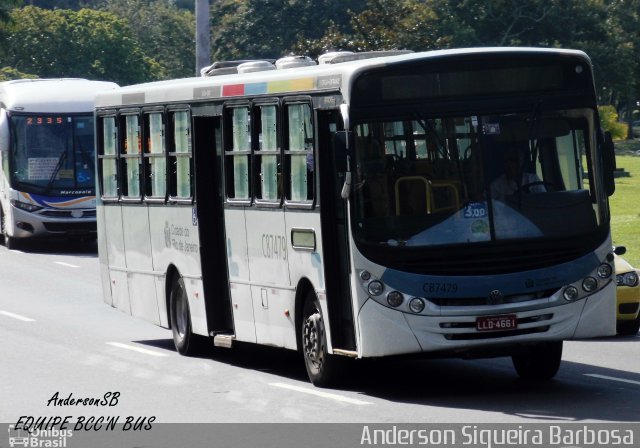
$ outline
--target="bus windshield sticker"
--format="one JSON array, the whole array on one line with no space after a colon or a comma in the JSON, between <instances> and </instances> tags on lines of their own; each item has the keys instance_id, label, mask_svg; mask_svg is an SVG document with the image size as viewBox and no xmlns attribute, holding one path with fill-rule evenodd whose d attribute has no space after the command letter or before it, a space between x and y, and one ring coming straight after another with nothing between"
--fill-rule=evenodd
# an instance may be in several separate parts
<instances>
[{"instance_id":1,"label":"bus windshield sticker","mask_svg":"<svg viewBox=\"0 0 640 448\"><path fill-rule=\"evenodd\" d=\"M59 157L45 157L41 158L28 158L28 180L49 180L53 173L58 163Z\"/></svg>"}]
</instances>

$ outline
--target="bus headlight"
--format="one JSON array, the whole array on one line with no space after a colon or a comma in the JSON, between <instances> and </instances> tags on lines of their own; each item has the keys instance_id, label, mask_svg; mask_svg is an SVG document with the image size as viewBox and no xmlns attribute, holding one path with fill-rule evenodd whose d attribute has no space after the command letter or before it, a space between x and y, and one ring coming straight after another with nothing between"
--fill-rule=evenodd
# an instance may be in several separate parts
<instances>
[{"instance_id":1,"label":"bus headlight","mask_svg":"<svg viewBox=\"0 0 640 448\"><path fill-rule=\"evenodd\" d=\"M424 300L420 298L417 297L410 300L409 304L409 308L412 312L416 313L420 313L424 310L425 306Z\"/></svg>"},{"instance_id":2,"label":"bus headlight","mask_svg":"<svg viewBox=\"0 0 640 448\"><path fill-rule=\"evenodd\" d=\"M397 307L401 305L403 302L403 298L402 294L397 291L392 291L387 294L387 301L389 305L393 307Z\"/></svg>"},{"instance_id":3,"label":"bus headlight","mask_svg":"<svg viewBox=\"0 0 640 448\"><path fill-rule=\"evenodd\" d=\"M603 279L608 278L612 275L612 266L606 263L603 263L599 265L597 269L597 276Z\"/></svg>"},{"instance_id":4,"label":"bus headlight","mask_svg":"<svg viewBox=\"0 0 640 448\"><path fill-rule=\"evenodd\" d=\"M368 271L364 270L360 273L360 277L362 281L368 281L371 279L371 275Z\"/></svg>"},{"instance_id":5,"label":"bus headlight","mask_svg":"<svg viewBox=\"0 0 640 448\"><path fill-rule=\"evenodd\" d=\"M582 287L585 292L592 292L596 290L598 286L598 281L593 277L589 276L584 279L582 283Z\"/></svg>"},{"instance_id":6,"label":"bus headlight","mask_svg":"<svg viewBox=\"0 0 640 448\"><path fill-rule=\"evenodd\" d=\"M574 286L569 286L564 289L563 294L564 299L568 301L572 301L577 299L579 295L579 293L578 289Z\"/></svg>"},{"instance_id":7,"label":"bus headlight","mask_svg":"<svg viewBox=\"0 0 640 448\"><path fill-rule=\"evenodd\" d=\"M384 285L380 281L376 280L370 282L368 286L368 290L369 294L373 296L377 296L381 295L384 289Z\"/></svg>"},{"instance_id":8,"label":"bus headlight","mask_svg":"<svg viewBox=\"0 0 640 448\"><path fill-rule=\"evenodd\" d=\"M10 200L11 204L15 207L22 210L29 212L34 212L42 209L43 207L34 204L22 202L17 200Z\"/></svg>"}]
</instances>

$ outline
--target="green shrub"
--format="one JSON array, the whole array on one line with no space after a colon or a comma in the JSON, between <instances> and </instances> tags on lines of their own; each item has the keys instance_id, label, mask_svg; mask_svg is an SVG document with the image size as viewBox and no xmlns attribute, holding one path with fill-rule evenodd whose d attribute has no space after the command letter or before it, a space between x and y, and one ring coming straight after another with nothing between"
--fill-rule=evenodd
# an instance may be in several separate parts
<instances>
[{"instance_id":1,"label":"green shrub","mask_svg":"<svg viewBox=\"0 0 640 448\"><path fill-rule=\"evenodd\" d=\"M618 121L618 114L614 106L610 105L605 106L598 106L601 127L606 133L606 131L610 132L614 140L623 140L627 138L628 124Z\"/></svg>"},{"instance_id":2,"label":"green shrub","mask_svg":"<svg viewBox=\"0 0 640 448\"><path fill-rule=\"evenodd\" d=\"M38 76L29 74L23 73L11 67L4 67L0 69L0 81L5 81L17 79L34 78L38 78Z\"/></svg>"}]
</instances>

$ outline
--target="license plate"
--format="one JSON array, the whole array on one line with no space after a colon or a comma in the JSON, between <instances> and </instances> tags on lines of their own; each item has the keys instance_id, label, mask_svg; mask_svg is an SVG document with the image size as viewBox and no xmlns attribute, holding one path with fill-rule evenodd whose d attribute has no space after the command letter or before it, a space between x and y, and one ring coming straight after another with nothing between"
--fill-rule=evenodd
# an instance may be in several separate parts
<instances>
[{"instance_id":1,"label":"license plate","mask_svg":"<svg viewBox=\"0 0 640 448\"><path fill-rule=\"evenodd\" d=\"M517 328L518 324L516 315L503 315L499 316L484 316L476 318L476 329L479 331L489 331L512 330Z\"/></svg>"}]
</instances>

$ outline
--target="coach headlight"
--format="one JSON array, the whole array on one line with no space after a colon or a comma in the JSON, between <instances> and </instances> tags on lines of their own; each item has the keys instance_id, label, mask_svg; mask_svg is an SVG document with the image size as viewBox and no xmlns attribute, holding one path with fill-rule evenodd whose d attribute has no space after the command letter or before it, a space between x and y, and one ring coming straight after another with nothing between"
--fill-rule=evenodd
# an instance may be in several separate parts
<instances>
[{"instance_id":1,"label":"coach headlight","mask_svg":"<svg viewBox=\"0 0 640 448\"><path fill-rule=\"evenodd\" d=\"M39 206L39 205L23 202L16 200L10 200L11 204L15 207L21 210L23 210L29 212L34 212L42 209L43 207Z\"/></svg>"},{"instance_id":2,"label":"coach headlight","mask_svg":"<svg viewBox=\"0 0 640 448\"><path fill-rule=\"evenodd\" d=\"M576 300L579 296L579 292L577 288L574 286L569 286L564 289L563 294L564 299L568 301L572 301Z\"/></svg>"},{"instance_id":3,"label":"coach headlight","mask_svg":"<svg viewBox=\"0 0 640 448\"><path fill-rule=\"evenodd\" d=\"M412 312L416 313L420 313L424 310L425 306L425 304L424 300L418 297L414 297L416 298L411 299L409 303L409 308Z\"/></svg>"},{"instance_id":4,"label":"coach headlight","mask_svg":"<svg viewBox=\"0 0 640 448\"><path fill-rule=\"evenodd\" d=\"M395 307L396 307L400 306L403 302L403 297L401 293L397 291L392 291L387 294L387 302L390 306Z\"/></svg>"},{"instance_id":5,"label":"coach headlight","mask_svg":"<svg viewBox=\"0 0 640 448\"><path fill-rule=\"evenodd\" d=\"M592 292L596 290L598 286L598 281L593 277L589 276L584 279L582 283L582 287L585 292Z\"/></svg>"},{"instance_id":6,"label":"coach headlight","mask_svg":"<svg viewBox=\"0 0 640 448\"><path fill-rule=\"evenodd\" d=\"M373 296L377 296L381 295L384 289L384 285L378 280L374 280L369 283L367 290L368 289L369 294Z\"/></svg>"},{"instance_id":7,"label":"coach headlight","mask_svg":"<svg viewBox=\"0 0 640 448\"><path fill-rule=\"evenodd\" d=\"M599 265L597 269L597 276L603 279L609 278L612 274L612 266L607 263L603 263Z\"/></svg>"}]
</instances>

